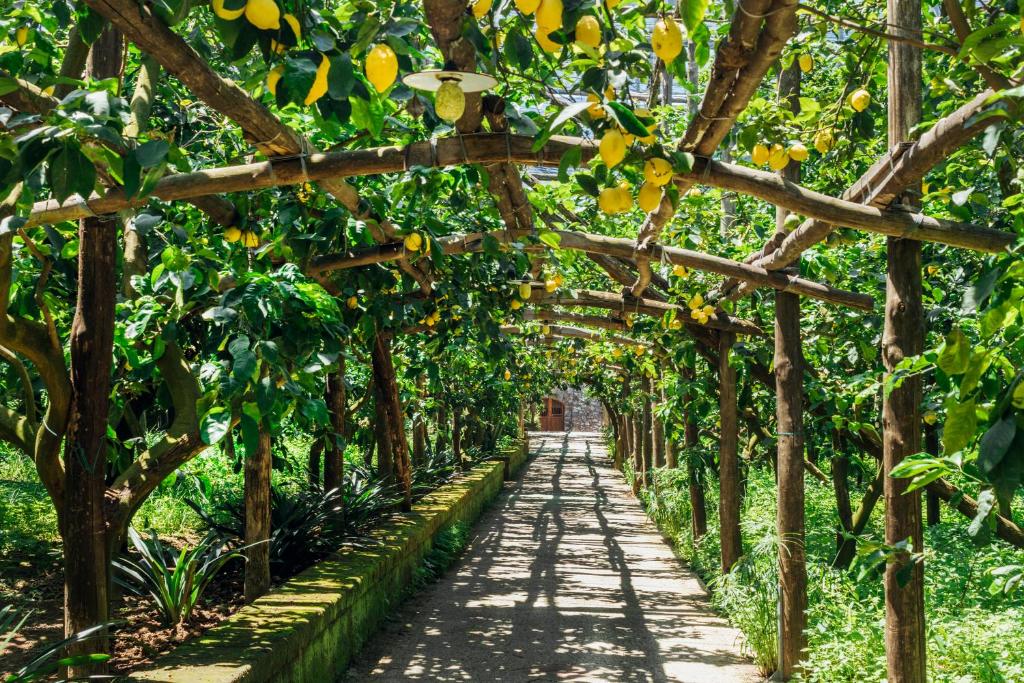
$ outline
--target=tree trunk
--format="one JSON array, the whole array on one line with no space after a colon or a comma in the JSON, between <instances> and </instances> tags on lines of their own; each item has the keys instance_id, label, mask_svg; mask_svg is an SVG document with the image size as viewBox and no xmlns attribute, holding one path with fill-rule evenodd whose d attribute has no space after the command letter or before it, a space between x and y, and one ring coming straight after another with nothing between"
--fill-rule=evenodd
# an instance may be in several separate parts
<instances>
[{"instance_id":1,"label":"tree trunk","mask_svg":"<svg viewBox=\"0 0 1024 683\"><path fill-rule=\"evenodd\" d=\"M246 558L244 573L244 595L246 602L251 602L266 593L271 584L269 539L271 534L271 481L272 463L271 440L269 431L261 423L257 447L253 453L248 453L244 465L244 485L245 543L248 547L245 552Z\"/></svg>"},{"instance_id":2,"label":"tree trunk","mask_svg":"<svg viewBox=\"0 0 1024 683\"><path fill-rule=\"evenodd\" d=\"M684 445L687 450L687 465L689 496L691 507L691 531L694 543L707 533L707 520L706 501L701 479L700 463L696 459L694 453L699 443L699 433L692 393L688 391L684 399L685 403L684 424ZM692 381L692 370L686 378Z\"/></svg>"},{"instance_id":3,"label":"tree trunk","mask_svg":"<svg viewBox=\"0 0 1024 683\"><path fill-rule=\"evenodd\" d=\"M452 411L452 448L454 461L463 469L467 469L467 464L462 462L462 432L461 407L455 407Z\"/></svg>"},{"instance_id":4,"label":"tree trunk","mask_svg":"<svg viewBox=\"0 0 1024 683\"><path fill-rule=\"evenodd\" d=\"M941 523L941 508L939 496L932 490L926 491L926 520L929 527L937 525ZM925 427L925 451L938 458L940 452L938 430L934 425L929 425Z\"/></svg>"},{"instance_id":5,"label":"tree trunk","mask_svg":"<svg viewBox=\"0 0 1024 683\"><path fill-rule=\"evenodd\" d=\"M883 454L885 515L885 542L890 546L911 539L913 552L921 553L923 540L920 490L908 494L909 480L890 477L889 472L905 458L921 451L921 405L923 388L920 375L909 375L899 386L883 397ZM924 683L926 676L924 595L924 562L915 562L908 577L903 575L907 564L912 560L909 552L901 552L885 566L886 646L889 682ZM922 352L924 335L920 242L890 237L887 241L888 260L885 317L882 341L882 360L887 373L891 373L899 361ZM908 141L911 129L920 122L922 77L920 49L904 43L890 40L888 78L889 94L888 111L889 147ZM889 31L920 40L922 25L921 0L887 0ZM915 204L914 196L902 197L900 202L911 207Z\"/></svg>"},{"instance_id":6,"label":"tree trunk","mask_svg":"<svg viewBox=\"0 0 1024 683\"><path fill-rule=\"evenodd\" d=\"M69 636L84 629L109 622L110 555L114 550L108 542L105 508L108 421L116 299L119 286L117 275L117 241L105 219L92 217L79 220L79 235L77 299L69 340L71 401L64 459L65 474L64 503L60 517L65 569L65 634ZM107 27L95 42L89 58L88 73L95 78L113 77L120 73L122 37L116 29ZM70 647L69 655L109 651L109 643L104 632L101 638ZM106 664L68 667L69 678L106 673Z\"/></svg>"},{"instance_id":7,"label":"tree trunk","mask_svg":"<svg viewBox=\"0 0 1024 683\"><path fill-rule=\"evenodd\" d=\"M642 409L638 416L635 412L631 419L631 434L632 438L631 451L631 456L634 473L634 479L632 487L632 491L634 495L638 494L641 486L643 466L642 456L643 450L643 432Z\"/></svg>"},{"instance_id":8,"label":"tree trunk","mask_svg":"<svg viewBox=\"0 0 1024 683\"><path fill-rule=\"evenodd\" d=\"M844 454L837 451L833 456L831 468L831 473L838 520L838 529L836 533L836 543L837 553L841 551L845 540L844 533L848 533L851 529L853 524L852 511L849 488L849 458Z\"/></svg>"},{"instance_id":9,"label":"tree trunk","mask_svg":"<svg viewBox=\"0 0 1024 683\"><path fill-rule=\"evenodd\" d=\"M344 452L346 444L346 422L347 396L345 384L345 363L342 357L339 370L328 375L325 390L325 400L330 417L331 433L326 437L324 451L324 464L323 487L325 491L340 489L342 485L344 465Z\"/></svg>"},{"instance_id":10,"label":"tree trunk","mask_svg":"<svg viewBox=\"0 0 1024 683\"><path fill-rule=\"evenodd\" d=\"M413 448L412 461L414 467L421 467L424 463L426 459L426 442L427 438L426 423L423 407L423 403L425 396L425 376L421 374L417 379L417 393L418 401L415 416L413 423Z\"/></svg>"},{"instance_id":11,"label":"tree trunk","mask_svg":"<svg viewBox=\"0 0 1024 683\"><path fill-rule=\"evenodd\" d=\"M317 437L312 442L309 449L307 470L309 483L313 486L319 486L322 480L321 473L322 458L325 447L323 438Z\"/></svg>"},{"instance_id":12,"label":"tree trunk","mask_svg":"<svg viewBox=\"0 0 1024 683\"><path fill-rule=\"evenodd\" d=\"M882 495L884 487L884 468L880 467L876 476L869 484L862 497L860 505L852 517L848 533L851 538L842 538L833 565L837 568L848 568L856 554L856 542L855 537L862 533L866 527L875 506Z\"/></svg>"},{"instance_id":13,"label":"tree trunk","mask_svg":"<svg viewBox=\"0 0 1024 683\"><path fill-rule=\"evenodd\" d=\"M653 426L653 467L658 468L663 468L666 464L666 449L664 424L661 418L652 414ZM664 393L662 388L661 393L661 399L664 400Z\"/></svg>"},{"instance_id":14,"label":"tree trunk","mask_svg":"<svg viewBox=\"0 0 1024 683\"><path fill-rule=\"evenodd\" d=\"M802 651L806 646L807 575L805 549L804 433L803 428L803 366L800 321L800 296L777 290L775 312L775 366L777 417L777 522L780 600L779 657L777 675L783 681L790 680L798 671ZM794 114L799 114L800 69L796 62L779 74L779 97ZM795 182L800 181L799 163L791 162L781 173L782 177ZM776 232L785 232L785 220L790 212L780 207L776 211Z\"/></svg>"},{"instance_id":15,"label":"tree trunk","mask_svg":"<svg viewBox=\"0 0 1024 683\"><path fill-rule=\"evenodd\" d=\"M446 405L442 402L438 401L436 412L436 430L434 452L441 453L448 444L447 434L448 422L448 411Z\"/></svg>"},{"instance_id":16,"label":"tree trunk","mask_svg":"<svg viewBox=\"0 0 1024 683\"><path fill-rule=\"evenodd\" d=\"M666 445L666 452L665 467L669 469L676 469L678 466L678 445L674 438L666 437L665 441Z\"/></svg>"},{"instance_id":17,"label":"tree trunk","mask_svg":"<svg viewBox=\"0 0 1024 683\"><path fill-rule=\"evenodd\" d=\"M719 475L720 483L720 497L719 508L721 535L721 560L723 573L728 573L743 553L740 526L740 490L738 454L738 438L736 370L728 363L735 334L722 331L720 335L719 353L720 413Z\"/></svg>"},{"instance_id":18,"label":"tree trunk","mask_svg":"<svg viewBox=\"0 0 1024 683\"><path fill-rule=\"evenodd\" d=\"M372 353L372 362L375 385L378 389L379 404L384 412L378 416L384 420L384 427L387 431L390 444L394 477L403 494L402 508L405 512L411 509L411 470L408 443L405 432L404 419L392 357L390 334L378 330L375 335Z\"/></svg>"},{"instance_id":19,"label":"tree trunk","mask_svg":"<svg viewBox=\"0 0 1024 683\"><path fill-rule=\"evenodd\" d=\"M653 428L651 394L651 380L645 376L643 382L641 441L641 485L645 488L649 487L648 474L653 462Z\"/></svg>"},{"instance_id":20,"label":"tree trunk","mask_svg":"<svg viewBox=\"0 0 1024 683\"><path fill-rule=\"evenodd\" d=\"M391 441L391 432L388 425L388 418L386 406L386 398L383 394L377 382L374 382L374 407L375 411L374 432L374 440L376 444L378 476L387 484L395 484L393 459L394 461L393 447Z\"/></svg>"}]
</instances>

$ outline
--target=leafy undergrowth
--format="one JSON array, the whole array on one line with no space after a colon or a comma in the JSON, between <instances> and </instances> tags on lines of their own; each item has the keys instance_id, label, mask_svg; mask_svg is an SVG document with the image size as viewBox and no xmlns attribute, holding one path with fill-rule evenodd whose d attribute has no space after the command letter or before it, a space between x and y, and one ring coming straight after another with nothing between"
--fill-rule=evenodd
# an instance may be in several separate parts
<instances>
[{"instance_id":1,"label":"leafy undergrowth","mask_svg":"<svg viewBox=\"0 0 1024 683\"><path fill-rule=\"evenodd\" d=\"M976 548L966 534L967 520L945 507L941 524L926 530L926 599L929 681L936 683L1000 683L1024 680L1024 594L1005 595L992 593L990 569L1022 561L1020 553L1001 543ZM774 525L776 494L772 472L762 469L749 471L742 515L745 557L729 576L719 577L719 544L716 491L712 481L706 484L709 533L695 545L690 530L690 508L685 470L658 470L651 488L641 495L648 511L681 554L707 582L712 592L712 601L745 635L744 648L765 672L775 667L777 562ZM808 646L803 681L823 682L885 680L884 600L881 576L873 572L858 581L856 572L832 570L836 522L832 490L809 476L806 481L809 579ZM880 538L881 511L879 506L866 533Z\"/></svg>"},{"instance_id":2,"label":"leafy undergrowth","mask_svg":"<svg viewBox=\"0 0 1024 683\"><path fill-rule=\"evenodd\" d=\"M464 552L469 542L471 525L463 521L458 521L439 530L432 543L431 547L415 571L409 586L407 594L417 591L439 579L444 573Z\"/></svg>"}]
</instances>

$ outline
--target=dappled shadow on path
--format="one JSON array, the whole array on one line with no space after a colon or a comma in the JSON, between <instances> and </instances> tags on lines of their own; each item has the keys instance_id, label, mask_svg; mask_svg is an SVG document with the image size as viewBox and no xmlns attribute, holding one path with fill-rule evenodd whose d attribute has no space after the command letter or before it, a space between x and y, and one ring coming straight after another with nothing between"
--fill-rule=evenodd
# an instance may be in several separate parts
<instances>
[{"instance_id":1,"label":"dappled shadow on path","mask_svg":"<svg viewBox=\"0 0 1024 683\"><path fill-rule=\"evenodd\" d=\"M600 434L531 434L534 458L519 480L485 513L462 560L439 581L406 603L380 633L375 634L346 677L350 681L529 681L552 680L595 681L678 681L723 683L756 680L755 669L737 654L737 633L709 611L700 582L681 566L630 495L620 475L609 468Z\"/></svg>"}]
</instances>

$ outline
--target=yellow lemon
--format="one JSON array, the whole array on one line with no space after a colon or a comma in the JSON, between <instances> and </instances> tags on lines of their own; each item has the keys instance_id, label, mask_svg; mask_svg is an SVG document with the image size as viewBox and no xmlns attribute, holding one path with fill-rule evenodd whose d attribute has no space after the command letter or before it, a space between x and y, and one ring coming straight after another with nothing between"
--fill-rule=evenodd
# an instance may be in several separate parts
<instances>
[{"instance_id":1,"label":"yellow lemon","mask_svg":"<svg viewBox=\"0 0 1024 683\"><path fill-rule=\"evenodd\" d=\"M620 207L618 188L610 187L612 188L603 188L600 192L598 199L598 205L601 211L607 214L614 214L619 213L623 210Z\"/></svg>"},{"instance_id":2,"label":"yellow lemon","mask_svg":"<svg viewBox=\"0 0 1024 683\"><path fill-rule=\"evenodd\" d=\"M275 0L248 0L244 10L247 21L257 28L263 30L278 30L280 26L281 11Z\"/></svg>"},{"instance_id":3,"label":"yellow lemon","mask_svg":"<svg viewBox=\"0 0 1024 683\"><path fill-rule=\"evenodd\" d=\"M518 299L513 299L511 302L510 306L512 310L517 310L521 308L522 306L522 302Z\"/></svg>"},{"instance_id":4,"label":"yellow lemon","mask_svg":"<svg viewBox=\"0 0 1024 683\"><path fill-rule=\"evenodd\" d=\"M225 229L224 233L224 237L227 242L232 243L237 242L242 238L242 232L238 227L232 226Z\"/></svg>"},{"instance_id":5,"label":"yellow lemon","mask_svg":"<svg viewBox=\"0 0 1024 683\"><path fill-rule=\"evenodd\" d=\"M714 313L714 307L709 305L705 305L702 309L702 311L705 316L710 318Z\"/></svg>"},{"instance_id":6,"label":"yellow lemon","mask_svg":"<svg viewBox=\"0 0 1024 683\"><path fill-rule=\"evenodd\" d=\"M627 328L632 328L634 325L634 315L631 313L627 313L625 316L624 321Z\"/></svg>"},{"instance_id":7,"label":"yellow lemon","mask_svg":"<svg viewBox=\"0 0 1024 683\"><path fill-rule=\"evenodd\" d=\"M637 344L634 349L636 355L639 356L643 355L645 351L645 347L643 345Z\"/></svg>"},{"instance_id":8,"label":"yellow lemon","mask_svg":"<svg viewBox=\"0 0 1024 683\"><path fill-rule=\"evenodd\" d=\"M937 414L933 411L929 410L924 413L923 418L924 422L929 425L933 425L937 423L938 419Z\"/></svg>"},{"instance_id":9,"label":"yellow lemon","mask_svg":"<svg viewBox=\"0 0 1024 683\"><path fill-rule=\"evenodd\" d=\"M492 4L492 0L475 0L472 6L472 12L477 19L482 19L490 11Z\"/></svg>"},{"instance_id":10,"label":"yellow lemon","mask_svg":"<svg viewBox=\"0 0 1024 683\"><path fill-rule=\"evenodd\" d=\"M652 34L651 42L654 54L667 64L672 62L682 51L682 33L678 24L670 17L660 19L655 25Z\"/></svg>"},{"instance_id":11,"label":"yellow lemon","mask_svg":"<svg viewBox=\"0 0 1024 683\"><path fill-rule=\"evenodd\" d=\"M530 283L524 282L519 285L518 290L519 296L522 300L526 300L530 299L532 292L532 288Z\"/></svg>"},{"instance_id":12,"label":"yellow lemon","mask_svg":"<svg viewBox=\"0 0 1024 683\"><path fill-rule=\"evenodd\" d=\"M612 352L612 356L615 358L620 358L622 354L622 350L618 348L614 348Z\"/></svg>"},{"instance_id":13,"label":"yellow lemon","mask_svg":"<svg viewBox=\"0 0 1024 683\"><path fill-rule=\"evenodd\" d=\"M653 144L656 140L655 132L657 129L657 123L656 122L646 127L648 128L649 135L639 138L640 142L644 144ZM639 108L635 110L635 114L639 117L646 118L651 118L652 116L651 112L645 108Z\"/></svg>"},{"instance_id":14,"label":"yellow lemon","mask_svg":"<svg viewBox=\"0 0 1024 683\"><path fill-rule=\"evenodd\" d=\"M600 98L594 93L588 93L587 97L587 101L591 103L587 110L591 117L595 119L604 118L606 114L601 104Z\"/></svg>"},{"instance_id":15,"label":"yellow lemon","mask_svg":"<svg viewBox=\"0 0 1024 683\"><path fill-rule=\"evenodd\" d=\"M825 154L832 148L834 141L832 133L828 130L820 130L814 135L813 144L816 150L821 154Z\"/></svg>"},{"instance_id":16,"label":"yellow lemon","mask_svg":"<svg viewBox=\"0 0 1024 683\"><path fill-rule=\"evenodd\" d=\"M347 298L346 304L349 309L355 309L359 306L359 302L357 297L353 295Z\"/></svg>"},{"instance_id":17,"label":"yellow lemon","mask_svg":"<svg viewBox=\"0 0 1024 683\"><path fill-rule=\"evenodd\" d=\"M503 376L506 381L510 380L512 375L511 374L510 370L506 369Z\"/></svg>"},{"instance_id":18,"label":"yellow lemon","mask_svg":"<svg viewBox=\"0 0 1024 683\"><path fill-rule=\"evenodd\" d=\"M544 51L551 53L555 53L560 51L562 46L559 44L551 40L547 34L550 32L538 26L534 34L537 41Z\"/></svg>"},{"instance_id":19,"label":"yellow lemon","mask_svg":"<svg viewBox=\"0 0 1024 683\"><path fill-rule=\"evenodd\" d=\"M293 15L289 13L285 13L283 18L290 28L296 40L301 39L301 28L297 18ZM278 54L283 54L287 49L287 45L276 40L272 39L270 43L271 50Z\"/></svg>"},{"instance_id":20,"label":"yellow lemon","mask_svg":"<svg viewBox=\"0 0 1024 683\"><path fill-rule=\"evenodd\" d=\"M224 4L225 0L212 0L211 5L213 11L216 16L227 21L231 21L239 18L245 13L246 7L244 6L236 10L230 10L225 8Z\"/></svg>"},{"instance_id":21,"label":"yellow lemon","mask_svg":"<svg viewBox=\"0 0 1024 683\"><path fill-rule=\"evenodd\" d=\"M673 318L668 327L673 330L678 330L682 328L682 321L677 318Z\"/></svg>"},{"instance_id":22,"label":"yellow lemon","mask_svg":"<svg viewBox=\"0 0 1024 683\"><path fill-rule=\"evenodd\" d=\"M673 173L671 163L665 159L658 157L654 157L647 160L644 165L644 177L646 181L660 187L666 185L671 181Z\"/></svg>"},{"instance_id":23,"label":"yellow lemon","mask_svg":"<svg viewBox=\"0 0 1024 683\"><path fill-rule=\"evenodd\" d=\"M312 85L304 101L305 105L309 106L313 104L321 98L328 91L328 75L330 67L330 61L325 55L321 55L321 61L319 65Z\"/></svg>"},{"instance_id":24,"label":"yellow lemon","mask_svg":"<svg viewBox=\"0 0 1024 683\"><path fill-rule=\"evenodd\" d=\"M24 46L28 42L30 30L28 26L23 25L18 28L15 35L16 42L19 47Z\"/></svg>"},{"instance_id":25,"label":"yellow lemon","mask_svg":"<svg viewBox=\"0 0 1024 683\"><path fill-rule=\"evenodd\" d=\"M790 146L788 154L791 159L798 162L803 162L808 158L809 152L806 146L799 142L797 142Z\"/></svg>"},{"instance_id":26,"label":"yellow lemon","mask_svg":"<svg viewBox=\"0 0 1024 683\"><path fill-rule=\"evenodd\" d=\"M278 65L269 72L266 79L266 85L267 89L272 95L276 96L276 89L279 81L283 73L284 69L284 65Z\"/></svg>"},{"instance_id":27,"label":"yellow lemon","mask_svg":"<svg viewBox=\"0 0 1024 683\"><path fill-rule=\"evenodd\" d=\"M372 48L365 59L364 68L366 76L378 92L383 92L393 84L397 76L398 70L397 56L391 47L385 44L378 44Z\"/></svg>"},{"instance_id":28,"label":"yellow lemon","mask_svg":"<svg viewBox=\"0 0 1024 683\"><path fill-rule=\"evenodd\" d=\"M241 238L244 246L248 248L256 248L261 244L258 236L255 232L249 231L242 232Z\"/></svg>"},{"instance_id":29,"label":"yellow lemon","mask_svg":"<svg viewBox=\"0 0 1024 683\"><path fill-rule=\"evenodd\" d=\"M778 171L783 169L788 165L790 158L785 148L780 144L774 144L771 149L768 161L769 167L773 170Z\"/></svg>"},{"instance_id":30,"label":"yellow lemon","mask_svg":"<svg viewBox=\"0 0 1024 683\"><path fill-rule=\"evenodd\" d=\"M812 56L808 54L801 54L798 59L798 63L799 67L802 72L807 73L812 70L814 65L814 61Z\"/></svg>"},{"instance_id":31,"label":"yellow lemon","mask_svg":"<svg viewBox=\"0 0 1024 683\"><path fill-rule=\"evenodd\" d=\"M613 9L620 4L622 0L605 0L606 5L609 10Z\"/></svg>"},{"instance_id":32,"label":"yellow lemon","mask_svg":"<svg viewBox=\"0 0 1024 683\"><path fill-rule=\"evenodd\" d=\"M464 113L466 101L465 95L457 83L450 81L444 81L435 94L435 111L439 118L450 123L458 121Z\"/></svg>"},{"instance_id":33,"label":"yellow lemon","mask_svg":"<svg viewBox=\"0 0 1024 683\"><path fill-rule=\"evenodd\" d=\"M536 20L538 28L544 29L548 33L554 32L562 27L562 17L564 9L562 0L541 0L536 12Z\"/></svg>"},{"instance_id":34,"label":"yellow lemon","mask_svg":"<svg viewBox=\"0 0 1024 683\"><path fill-rule=\"evenodd\" d=\"M545 290L550 293L555 291L558 287L557 282L553 279L547 279L545 282Z\"/></svg>"},{"instance_id":35,"label":"yellow lemon","mask_svg":"<svg viewBox=\"0 0 1024 683\"><path fill-rule=\"evenodd\" d=\"M663 192L660 186L651 182L646 182L641 187L638 194L638 206L646 213L650 213L656 210L660 204L663 196Z\"/></svg>"},{"instance_id":36,"label":"yellow lemon","mask_svg":"<svg viewBox=\"0 0 1024 683\"><path fill-rule=\"evenodd\" d=\"M616 188L617 194L616 196L620 213L621 212L626 212L631 208L633 203L630 185L624 181Z\"/></svg>"},{"instance_id":37,"label":"yellow lemon","mask_svg":"<svg viewBox=\"0 0 1024 683\"><path fill-rule=\"evenodd\" d=\"M673 265L673 275L677 277L688 277L688 272L684 265Z\"/></svg>"},{"instance_id":38,"label":"yellow lemon","mask_svg":"<svg viewBox=\"0 0 1024 683\"><path fill-rule=\"evenodd\" d=\"M599 144L599 153L601 158L608 168L612 168L622 161L625 157L626 153L626 143L624 138L618 130L611 129L603 135Z\"/></svg>"},{"instance_id":39,"label":"yellow lemon","mask_svg":"<svg viewBox=\"0 0 1024 683\"><path fill-rule=\"evenodd\" d=\"M556 273L553 277L557 287L561 287L564 283L564 278L560 273Z\"/></svg>"},{"instance_id":40,"label":"yellow lemon","mask_svg":"<svg viewBox=\"0 0 1024 683\"><path fill-rule=\"evenodd\" d=\"M529 15L535 12L538 8L540 4L540 0L515 0L515 4L518 10L524 14Z\"/></svg>"},{"instance_id":41,"label":"yellow lemon","mask_svg":"<svg viewBox=\"0 0 1024 683\"><path fill-rule=\"evenodd\" d=\"M935 275L938 271L939 270L938 266L934 265L930 265L928 266L927 267L927 273L930 275Z\"/></svg>"},{"instance_id":42,"label":"yellow lemon","mask_svg":"<svg viewBox=\"0 0 1024 683\"><path fill-rule=\"evenodd\" d=\"M688 302L689 309L697 309L701 308L704 304L703 296L698 293L693 295Z\"/></svg>"},{"instance_id":43,"label":"yellow lemon","mask_svg":"<svg viewBox=\"0 0 1024 683\"><path fill-rule=\"evenodd\" d=\"M585 15L578 20L575 29L575 41L580 44L588 46L592 48L597 48L601 42L602 33L600 24L594 16L590 15Z\"/></svg>"},{"instance_id":44,"label":"yellow lemon","mask_svg":"<svg viewBox=\"0 0 1024 683\"><path fill-rule=\"evenodd\" d=\"M551 329L550 331L550 326L545 324L544 326L543 324L541 331L543 335L550 335Z\"/></svg>"},{"instance_id":45,"label":"yellow lemon","mask_svg":"<svg viewBox=\"0 0 1024 683\"><path fill-rule=\"evenodd\" d=\"M764 144L758 143L753 148L751 154L752 161L757 165L763 165L767 163L770 155L768 147Z\"/></svg>"},{"instance_id":46,"label":"yellow lemon","mask_svg":"<svg viewBox=\"0 0 1024 683\"><path fill-rule=\"evenodd\" d=\"M848 104L857 112L862 112L868 107L871 101L871 97L869 92L865 89L861 88L850 93L847 99Z\"/></svg>"},{"instance_id":47,"label":"yellow lemon","mask_svg":"<svg viewBox=\"0 0 1024 683\"><path fill-rule=\"evenodd\" d=\"M407 251L418 252L422 246L423 241L421 236L418 233L414 232L406 236L404 240L404 246Z\"/></svg>"}]
</instances>

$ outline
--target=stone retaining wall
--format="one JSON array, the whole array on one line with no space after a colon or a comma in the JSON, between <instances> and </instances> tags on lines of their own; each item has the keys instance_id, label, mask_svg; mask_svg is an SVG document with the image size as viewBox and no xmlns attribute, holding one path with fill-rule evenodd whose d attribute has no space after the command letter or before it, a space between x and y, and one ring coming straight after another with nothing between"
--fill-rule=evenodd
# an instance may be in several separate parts
<instances>
[{"instance_id":1,"label":"stone retaining wall","mask_svg":"<svg viewBox=\"0 0 1024 683\"><path fill-rule=\"evenodd\" d=\"M501 489L507 462L493 461L479 465L455 481L424 497L408 512L382 524L371 532L366 547L342 550L338 558L318 563L238 612L203 635L182 645L148 669L133 673L127 681L171 683L255 683L269 682L320 683L336 680L345 670L350 660L395 605L439 530L458 521L472 522ZM525 448L507 461L511 474L526 462Z\"/></svg>"}]
</instances>

